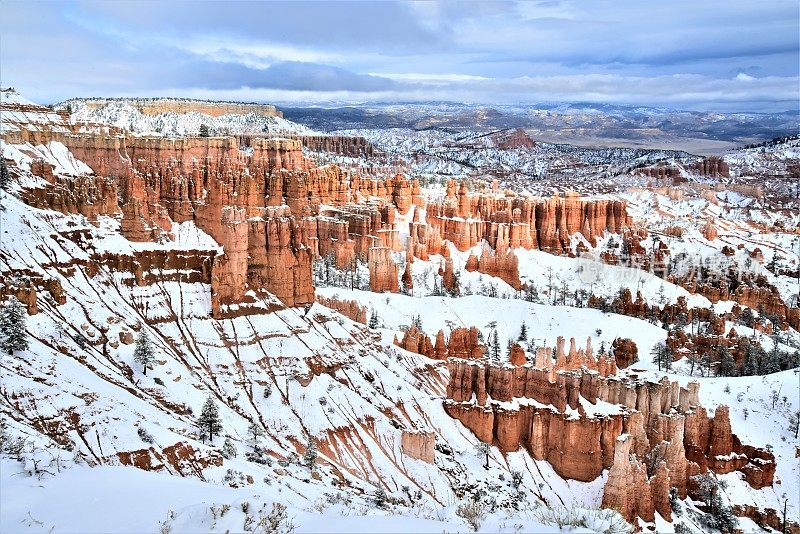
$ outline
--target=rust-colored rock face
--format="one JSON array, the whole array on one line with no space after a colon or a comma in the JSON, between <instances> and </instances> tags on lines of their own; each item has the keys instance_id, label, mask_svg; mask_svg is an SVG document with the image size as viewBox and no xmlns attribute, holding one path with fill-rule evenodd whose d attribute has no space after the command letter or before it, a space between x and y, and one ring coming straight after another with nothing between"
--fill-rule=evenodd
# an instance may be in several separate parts
<instances>
[{"instance_id":1,"label":"rust-colored rock face","mask_svg":"<svg viewBox=\"0 0 800 534\"><path fill-rule=\"evenodd\" d=\"M706 240L712 241L716 239L718 234L717 229L711 221L709 221L702 227L702 233Z\"/></svg>"},{"instance_id":2,"label":"rust-colored rock face","mask_svg":"<svg viewBox=\"0 0 800 534\"><path fill-rule=\"evenodd\" d=\"M712 156L691 164L690 167L693 171L704 176L717 177L730 177L730 171L728 163L717 157Z\"/></svg>"},{"instance_id":3,"label":"rust-colored rock face","mask_svg":"<svg viewBox=\"0 0 800 534\"><path fill-rule=\"evenodd\" d=\"M354 300L342 300L335 298L327 298L318 294L315 299L319 304L335 310L341 313L352 320L363 324L367 324L367 309Z\"/></svg>"},{"instance_id":4,"label":"rust-colored rock face","mask_svg":"<svg viewBox=\"0 0 800 534\"><path fill-rule=\"evenodd\" d=\"M385 247L374 247L369 249L368 264L370 276L370 287L373 292L399 292L398 270L398 266L393 260L390 249Z\"/></svg>"},{"instance_id":5,"label":"rust-colored rock face","mask_svg":"<svg viewBox=\"0 0 800 534\"><path fill-rule=\"evenodd\" d=\"M522 285L519 278L518 259L512 250L508 247L502 252L492 250L488 243L484 242L481 255L479 258L473 255L470 256L465 267L466 270L472 272L476 271L493 276L499 277L516 290L522 289Z\"/></svg>"},{"instance_id":6,"label":"rust-colored rock face","mask_svg":"<svg viewBox=\"0 0 800 534\"><path fill-rule=\"evenodd\" d=\"M612 349L617 368L621 369L626 368L638 361L638 349L634 341L628 338L616 338L612 343Z\"/></svg>"},{"instance_id":7,"label":"rust-colored rock face","mask_svg":"<svg viewBox=\"0 0 800 534\"><path fill-rule=\"evenodd\" d=\"M122 451L115 453L120 464L130 466L149 471L165 471L185 476L196 476L203 478L203 470L214 466L222 466L223 458L218 452L204 453L195 449L187 443L180 442L159 450L154 447L132 451Z\"/></svg>"},{"instance_id":8,"label":"rust-colored rock face","mask_svg":"<svg viewBox=\"0 0 800 534\"><path fill-rule=\"evenodd\" d=\"M446 338L443 330L438 331L434 345L428 336L412 325L405 332L402 340L395 340L395 344L409 351L437 359L445 359L451 357L465 359L479 359L486 353L486 347L479 342L479 330L475 327L466 328L462 327L454 328Z\"/></svg>"},{"instance_id":9,"label":"rust-colored rock face","mask_svg":"<svg viewBox=\"0 0 800 534\"><path fill-rule=\"evenodd\" d=\"M484 239L497 251L505 252L504 246L534 248L558 254L571 250L570 236L579 232L591 243L606 232L619 233L631 225L631 219L627 214L625 202L608 200L584 200L574 194L546 199L538 199L526 197L500 197L493 194L478 194L470 196L464 187L457 188L456 183L451 181L447 188L447 194L443 200L427 204L427 221L430 226L437 229L442 238L451 241L461 251L467 250Z\"/></svg>"},{"instance_id":10,"label":"rust-colored rock face","mask_svg":"<svg viewBox=\"0 0 800 534\"><path fill-rule=\"evenodd\" d=\"M434 464L435 444L435 435L431 432L403 431L401 437L401 448L403 453L409 457L421 460L431 464Z\"/></svg>"},{"instance_id":11,"label":"rust-colored rock face","mask_svg":"<svg viewBox=\"0 0 800 534\"><path fill-rule=\"evenodd\" d=\"M563 338L559 338L554 363L551 349L543 348L536 353L534 362L515 366L454 359L448 360L449 379L445 403L446 412L460 421L483 441L496 444L505 452L526 448L535 459L548 461L559 475L565 478L586 481L594 480L607 468L609 473L603 496L603 506L617 508L629 522L639 518L652 522L655 512L670 519L669 488L675 487L682 498L691 490L690 476L711 469L719 474L739 470L756 489L772 483L775 465L773 456L768 451L744 445L731 433L728 408L720 405L710 419L698 401L699 384L691 383L685 388L665 378L656 383L615 376L617 369L605 376L589 367L600 368L605 354L595 360L590 347L578 350L573 339L567 351ZM510 402L515 399L529 399L533 402Z\"/></svg>"}]
</instances>

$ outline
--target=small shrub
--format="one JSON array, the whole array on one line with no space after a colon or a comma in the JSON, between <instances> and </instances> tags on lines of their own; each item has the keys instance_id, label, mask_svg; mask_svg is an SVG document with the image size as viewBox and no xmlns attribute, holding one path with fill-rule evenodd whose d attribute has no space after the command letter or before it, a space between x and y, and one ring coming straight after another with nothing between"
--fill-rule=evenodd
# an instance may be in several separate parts
<instances>
[{"instance_id":1,"label":"small shrub","mask_svg":"<svg viewBox=\"0 0 800 534\"><path fill-rule=\"evenodd\" d=\"M522 483L523 477L523 473L519 471L513 470L515 471L511 471L512 481L512 486L516 489L518 489Z\"/></svg>"},{"instance_id":2,"label":"small shrub","mask_svg":"<svg viewBox=\"0 0 800 534\"><path fill-rule=\"evenodd\" d=\"M386 504L388 496L387 495L383 488L378 488L373 498L373 503L376 507L380 508L384 508Z\"/></svg>"},{"instance_id":3,"label":"small shrub","mask_svg":"<svg viewBox=\"0 0 800 534\"><path fill-rule=\"evenodd\" d=\"M235 446L232 441L227 437L221 450L221 454L225 459L229 459L233 458L237 456L237 451Z\"/></svg>"},{"instance_id":4,"label":"small shrub","mask_svg":"<svg viewBox=\"0 0 800 534\"><path fill-rule=\"evenodd\" d=\"M289 534L295 531L295 527L291 520L289 519L286 506L280 503L273 503L272 509L269 514L264 514L263 510L259 511L258 521L255 527L254 531L272 534Z\"/></svg>"},{"instance_id":5,"label":"small shrub","mask_svg":"<svg viewBox=\"0 0 800 534\"><path fill-rule=\"evenodd\" d=\"M154 442L154 439L144 428L140 427L137 429L137 433L140 438L143 442L151 444Z\"/></svg>"},{"instance_id":6,"label":"small shrub","mask_svg":"<svg viewBox=\"0 0 800 534\"><path fill-rule=\"evenodd\" d=\"M480 501L471 500L466 502L459 504L456 510L456 514L467 522L476 533L480 528L486 515L486 511L485 507Z\"/></svg>"}]
</instances>

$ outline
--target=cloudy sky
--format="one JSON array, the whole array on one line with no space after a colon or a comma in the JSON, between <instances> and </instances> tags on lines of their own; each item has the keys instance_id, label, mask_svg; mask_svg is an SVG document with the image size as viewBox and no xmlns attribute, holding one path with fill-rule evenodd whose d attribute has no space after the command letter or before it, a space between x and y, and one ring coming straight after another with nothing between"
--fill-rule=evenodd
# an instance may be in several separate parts
<instances>
[{"instance_id":1,"label":"cloudy sky","mask_svg":"<svg viewBox=\"0 0 800 534\"><path fill-rule=\"evenodd\" d=\"M797 0L655 1L650 0L408 3L362 2L211 2L197 3L126 1L61 3L3 1L0 22L0 84L12 85L29 98L46 104L75 96L172 96L274 102L458 101L492 103L583 101L661 106L685 109L732 111L777 111L797 109L800 96L800 4Z\"/></svg>"}]
</instances>

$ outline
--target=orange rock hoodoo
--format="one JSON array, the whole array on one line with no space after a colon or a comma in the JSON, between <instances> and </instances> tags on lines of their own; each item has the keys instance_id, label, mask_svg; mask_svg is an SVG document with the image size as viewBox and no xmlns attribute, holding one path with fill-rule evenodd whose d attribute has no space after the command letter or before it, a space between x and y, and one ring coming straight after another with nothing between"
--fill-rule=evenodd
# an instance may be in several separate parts
<instances>
[{"instance_id":1,"label":"orange rock hoodoo","mask_svg":"<svg viewBox=\"0 0 800 534\"><path fill-rule=\"evenodd\" d=\"M676 487L681 498L693 490L690 477L710 469L718 473L741 471L749 483L757 488L771 485L775 467L773 455L765 450L744 445L731 433L727 407L719 406L711 419L698 401L699 384L691 383L685 388L665 378L657 383L606 376L588 369L554 371L553 367L577 365L578 355L573 342L570 352L575 363L571 364L560 339L554 366L550 349L538 350L535 363L516 366L452 359L448 361L450 378L444 409L475 433L482 441L495 444L507 453L525 447L535 459L549 461L559 475L565 478L586 481L594 480L607 468L609 473L603 496L603 506L617 509L631 522L638 516L652 522L655 510L669 519L669 487Z\"/></svg>"},{"instance_id":2,"label":"orange rock hoodoo","mask_svg":"<svg viewBox=\"0 0 800 534\"><path fill-rule=\"evenodd\" d=\"M486 348L479 340L479 330L475 327L466 328L462 327L454 328L446 339L443 329L437 333L435 344L431 342L430 337L421 332L415 325L411 325L404 334L402 340L395 339L395 344L406 350L429 357L437 359L445 359L451 357L466 359L479 359L486 353Z\"/></svg>"},{"instance_id":3,"label":"orange rock hoodoo","mask_svg":"<svg viewBox=\"0 0 800 534\"><path fill-rule=\"evenodd\" d=\"M442 238L451 241L460 251L465 251L485 239L493 249L504 252L504 247L538 249L558 254L572 250L570 237L579 231L590 243L606 232L619 233L632 223L624 201L604 200L585 200L570 192L565 196L546 199L527 197L502 197L495 194L469 194L464 183L457 188L455 181L448 183L446 197L442 201L428 203L426 219L430 227L438 229Z\"/></svg>"}]
</instances>

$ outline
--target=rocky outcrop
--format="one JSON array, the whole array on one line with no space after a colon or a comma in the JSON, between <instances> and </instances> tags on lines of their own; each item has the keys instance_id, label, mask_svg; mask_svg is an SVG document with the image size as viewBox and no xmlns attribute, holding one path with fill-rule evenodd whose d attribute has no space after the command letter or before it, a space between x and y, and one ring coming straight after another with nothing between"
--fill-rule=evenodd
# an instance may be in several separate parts
<instances>
[{"instance_id":1,"label":"rocky outcrop","mask_svg":"<svg viewBox=\"0 0 800 534\"><path fill-rule=\"evenodd\" d=\"M748 504L737 504L732 507L733 513L739 517L746 517L753 520L758 525L765 530L771 529L777 532L784 532L788 534L800 534L800 523L788 519L785 526L783 520L777 511L771 508L761 509Z\"/></svg>"},{"instance_id":2,"label":"rocky outcrop","mask_svg":"<svg viewBox=\"0 0 800 534\"><path fill-rule=\"evenodd\" d=\"M617 508L630 522L639 517L651 522L656 511L669 518L669 487L676 487L681 498L691 491L690 476L710 469L720 474L740 470L755 488L771 484L775 466L773 457L768 451L742 445L731 432L728 410L723 406L718 407L712 419L698 403L699 384L691 383L685 388L665 377L657 383L610 375L605 377L581 364L580 371L552 370L581 360L573 343L567 354L562 339L556 349L556 362L537 350L535 362L516 366L452 359L448 361L449 379L444 406L446 411L474 432L481 440L496 444L504 453L525 447L535 459L548 461L559 475L565 478L586 481L594 480L607 468L609 473L603 499L604 506Z\"/></svg>"},{"instance_id":3,"label":"rocky outcrop","mask_svg":"<svg viewBox=\"0 0 800 534\"><path fill-rule=\"evenodd\" d=\"M445 199L428 203L426 216L429 226L437 229L442 238L451 241L461 251L467 250L484 239L494 248L498 248L498 241L511 247L535 248L558 254L570 251L572 247L569 237L580 232L591 244L606 232L619 233L632 224L624 201L600 200L585 200L573 194L547 199L514 196L510 197L485 194L469 195L463 183L458 188L453 180L448 184Z\"/></svg>"},{"instance_id":4,"label":"rocky outcrop","mask_svg":"<svg viewBox=\"0 0 800 534\"><path fill-rule=\"evenodd\" d=\"M367 324L367 309L354 300L342 300L335 298L327 298L318 294L316 297L316 301L322 305L337 311L352 320L363 324Z\"/></svg>"},{"instance_id":5,"label":"rocky outcrop","mask_svg":"<svg viewBox=\"0 0 800 534\"><path fill-rule=\"evenodd\" d=\"M368 261L368 265L370 277L370 289L375 292L399 292L398 267L394 261L391 254L391 250L385 247L374 247L369 249Z\"/></svg>"},{"instance_id":6,"label":"rocky outcrop","mask_svg":"<svg viewBox=\"0 0 800 534\"><path fill-rule=\"evenodd\" d=\"M53 166L41 160L36 160L31 165L31 172L37 176L44 178L50 184L46 187L37 187L22 190L22 198L27 204L40 209L48 209L67 214L80 214L92 221L96 220L98 215L115 215L121 212L117 201L118 195L117 182L110 178L88 175L71 177L65 176L53 176Z\"/></svg>"},{"instance_id":7,"label":"rocky outcrop","mask_svg":"<svg viewBox=\"0 0 800 534\"><path fill-rule=\"evenodd\" d=\"M119 464L130 466L149 471L163 471L184 476L196 476L204 480L203 471L208 468L223 465L223 458L221 454L215 451L206 452L200 451L185 442L180 442L160 450L154 447L132 451L121 451L116 453L116 458Z\"/></svg>"},{"instance_id":8,"label":"rocky outcrop","mask_svg":"<svg viewBox=\"0 0 800 534\"><path fill-rule=\"evenodd\" d=\"M249 288L257 290L264 289L278 297L282 302L290 306L307 304L314 301L314 289L312 283L312 256L310 251L302 242L301 229L296 219L292 217L286 206L277 208L263 208L260 217L251 217L248 221L248 239L247 284Z\"/></svg>"},{"instance_id":9,"label":"rocky outcrop","mask_svg":"<svg viewBox=\"0 0 800 534\"><path fill-rule=\"evenodd\" d=\"M617 368L621 369L626 368L638 361L638 349L634 341L628 338L616 338L612 343L612 351L616 364Z\"/></svg>"},{"instance_id":10,"label":"rocky outcrop","mask_svg":"<svg viewBox=\"0 0 800 534\"><path fill-rule=\"evenodd\" d=\"M376 156L377 152L373 146L365 138L358 136L315 135L291 136L291 137L300 140L303 146L313 151L327 152L356 158L363 157L368 158Z\"/></svg>"},{"instance_id":11,"label":"rocky outcrop","mask_svg":"<svg viewBox=\"0 0 800 534\"><path fill-rule=\"evenodd\" d=\"M602 499L602 507L616 510L630 522L634 522L636 517L640 517L646 521L653 521L655 508L652 493L644 465L631 452L633 438L627 434L622 434L616 439L613 465L609 472Z\"/></svg>"},{"instance_id":12,"label":"rocky outcrop","mask_svg":"<svg viewBox=\"0 0 800 534\"><path fill-rule=\"evenodd\" d=\"M711 156L700 161L691 164L690 169L700 175L714 177L730 177L730 171L728 163L717 157Z\"/></svg>"},{"instance_id":13,"label":"rocky outcrop","mask_svg":"<svg viewBox=\"0 0 800 534\"><path fill-rule=\"evenodd\" d=\"M480 257L471 254L466 263L465 269L469 272L473 272L477 271L488 275L495 276L503 280L513 288L518 291L522 289L522 284L519 278L518 258L511 248L505 247L505 250L499 249L496 251L491 248L488 243L484 242Z\"/></svg>"},{"instance_id":14,"label":"rocky outcrop","mask_svg":"<svg viewBox=\"0 0 800 534\"><path fill-rule=\"evenodd\" d=\"M401 449L404 455L432 464L434 463L435 445L435 434L431 432L413 431L409 431L403 430L401 436Z\"/></svg>"},{"instance_id":15,"label":"rocky outcrop","mask_svg":"<svg viewBox=\"0 0 800 534\"><path fill-rule=\"evenodd\" d=\"M717 229L711 221L709 221L702 227L702 233L705 239L709 241L715 240L718 234Z\"/></svg>"},{"instance_id":16,"label":"rocky outcrop","mask_svg":"<svg viewBox=\"0 0 800 534\"><path fill-rule=\"evenodd\" d=\"M486 347L479 342L479 330L475 327L458 327L451 330L450 334L446 338L443 330L439 330L436 336L435 343L432 343L430 337L421 332L415 325L411 325L405 332L401 341L395 338L394 343L406 350L440 360L448 358L473 359L481 358L486 353Z\"/></svg>"}]
</instances>

